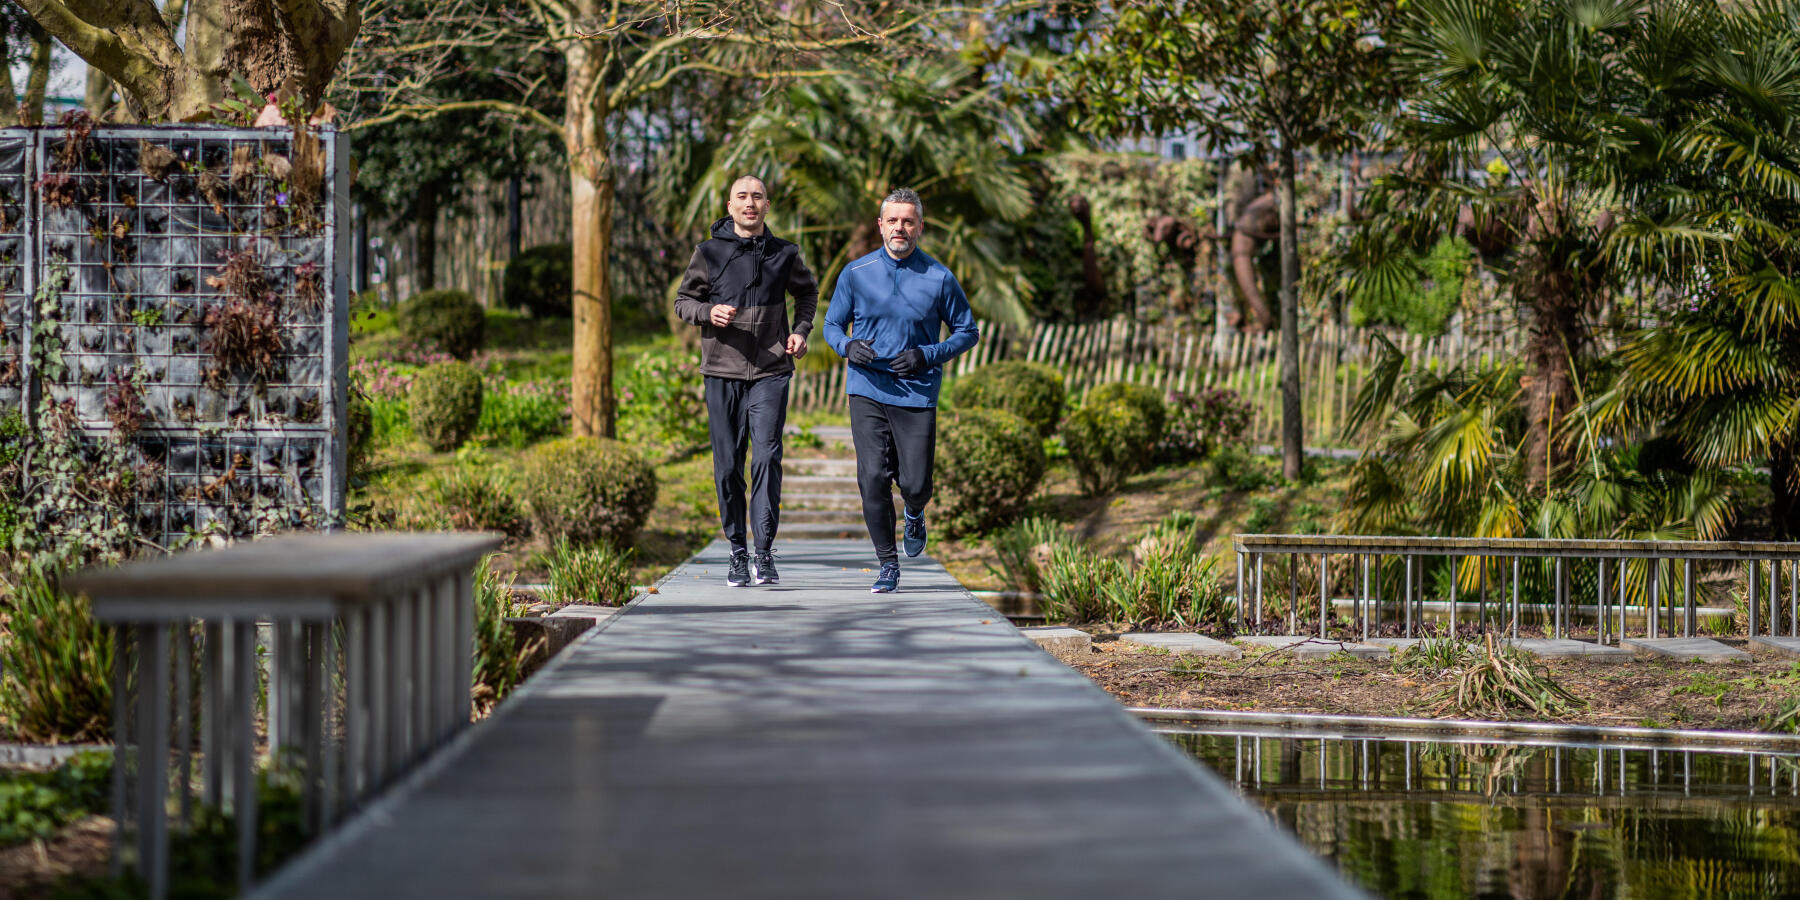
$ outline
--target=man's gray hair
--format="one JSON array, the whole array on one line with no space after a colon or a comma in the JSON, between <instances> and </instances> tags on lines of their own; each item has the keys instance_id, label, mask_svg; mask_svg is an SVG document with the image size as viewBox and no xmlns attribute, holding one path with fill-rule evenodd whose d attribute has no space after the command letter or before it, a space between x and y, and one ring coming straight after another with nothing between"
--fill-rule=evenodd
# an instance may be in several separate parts
<instances>
[{"instance_id":1,"label":"man's gray hair","mask_svg":"<svg viewBox=\"0 0 1800 900\"><path fill-rule=\"evenodd\" d=\"M916 191L906 187L899 187L892 190L882 201L882 207L890 203L900 203L913 205L922 223L925 217L925 206Z\"/></svg>"}]
</instances>

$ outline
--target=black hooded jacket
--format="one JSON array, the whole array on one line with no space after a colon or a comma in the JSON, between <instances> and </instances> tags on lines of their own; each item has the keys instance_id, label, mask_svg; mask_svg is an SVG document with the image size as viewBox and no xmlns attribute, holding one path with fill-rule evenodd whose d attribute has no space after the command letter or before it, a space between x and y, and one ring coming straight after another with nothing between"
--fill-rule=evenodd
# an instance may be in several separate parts
<instances>
[{"instance_id":1,"label":"black hooded jacket","mask_svg":"<svg viewBox=\"0 0 1800 900\"><path fill-rule=\"evenodd\" d=\"M767 232L753 238L738 237L728 216L712 224L711 237L697 247L679 286L675 306L677 317L702 327L702 374L713 376L749 380L792 372L793 364L785 349L789 334L808 335L811 329L817 306L818 283L801 259L798 247ZM711 325L710 309L721 302L739 309L731 324L722 328ZM787 321L786 294L795 298L793 327Z\"/></svg>"}]
</instances>

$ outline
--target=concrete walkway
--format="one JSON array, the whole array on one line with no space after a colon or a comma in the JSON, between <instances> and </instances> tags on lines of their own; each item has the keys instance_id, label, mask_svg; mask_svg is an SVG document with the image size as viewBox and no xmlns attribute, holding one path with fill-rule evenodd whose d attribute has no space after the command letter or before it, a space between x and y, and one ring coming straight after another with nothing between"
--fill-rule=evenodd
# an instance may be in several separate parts
<instances>
[{"instance_id":1,"label":"concrete walkway","mask_svg":"<svg viewBox=\"0 0 1800 900\"><path fill-rule=\"evenodd\" d=\"M470 729L410 779L279 873L256 896L289 898L762 897L774 898L1189 897L1326 898L1360 896L1217 779L1143 727L1098 688L1038 649L928 559L904 560L900 594L870 595L872 556L864 541L790 542L779 549L783 585L732 589L724 587L725 545L717 542L675 571L651 594L584 636L486 721Z\"/></svg>"}]
</instances>

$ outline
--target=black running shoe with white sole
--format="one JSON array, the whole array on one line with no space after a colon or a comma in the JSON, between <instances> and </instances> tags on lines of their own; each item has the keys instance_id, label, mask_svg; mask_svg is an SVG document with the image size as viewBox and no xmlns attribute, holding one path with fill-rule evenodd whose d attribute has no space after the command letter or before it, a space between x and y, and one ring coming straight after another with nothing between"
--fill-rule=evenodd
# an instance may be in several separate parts
<instances>
[{"instance_id":1,"label":"black running shoe with white sole","mask_svg":"<svg viewBox=\"0 0 1800 900\"><path fill-rule=\"evenodd\" d=\"M773 550L758 553L753 556L751 564L753 580L756 585L779 584L779 576L773 558Z\"/></svg>"},{"instance_id":2,"label":"black running shoe with white sole","mask_svg":"<svg viewBox=\"0 0 1800 900\"><path fill-rule=\"evenodd\" d=\"M751 557L748 551L744 549L734 549L731 554L730 563L726 579L728 585L733 587L749 585L751 579L750 572Z\"/></svg>"},{"instance_id":3,"label":"black running shoe with white sole","mask_svg":"<svg viewBox=\"0 0 1800 900\"><path fill-rule=\"evenodd\" d=\"M925 548L927 541L927 530L923 512L916 515L909 511L904 512L904 519L903 547L906 557L918 557Z\"/></svg>"}]
</instances>

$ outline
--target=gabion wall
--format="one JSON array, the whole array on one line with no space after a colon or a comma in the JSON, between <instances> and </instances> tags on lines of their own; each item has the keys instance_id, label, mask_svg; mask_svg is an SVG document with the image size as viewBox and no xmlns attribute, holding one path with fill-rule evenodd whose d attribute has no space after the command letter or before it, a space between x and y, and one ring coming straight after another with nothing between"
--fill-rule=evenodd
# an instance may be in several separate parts
<instances>
[{"instance_id":1,"label":"gabion wall","mask_svg":"<svg viewBox=\"0 0 1800 900\"><path fill-rule=\"evenodd\" d=\"M168 545L194 532L242 535L270 525L325 525L342 517L345 487L348 271L348 142L329 129L298 149L290 128L68 127L0 130L0 292L4 300L0 350L0 409L20 408L31 422L40 396L72 409L84 435L97 439L125 428L139 476L135 513L138 533ZM32 295L64 271L54 318L63 344L62 373L31 372L33 334L41 316Z\"/></svg>"}]
</instances>

